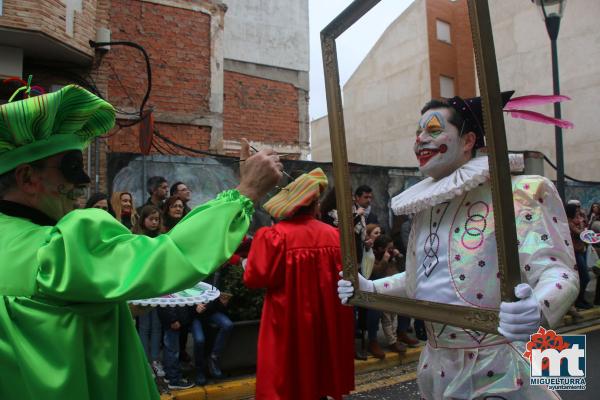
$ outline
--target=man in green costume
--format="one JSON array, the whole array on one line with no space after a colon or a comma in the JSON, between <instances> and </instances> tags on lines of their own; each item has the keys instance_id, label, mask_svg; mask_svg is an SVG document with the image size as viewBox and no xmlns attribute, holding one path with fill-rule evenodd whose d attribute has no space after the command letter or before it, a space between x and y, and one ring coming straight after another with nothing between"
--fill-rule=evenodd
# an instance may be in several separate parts
<instances>
[{"instance_id":1,"label":"man in green costume","mask_svg":"<svg viewBox=\"0 0 600 400\"><path fill-rule=\"evenodd\" d=\"M133 323L126 300L154 297L190 287L212 272L230 257L246 233L254 210L253 204L270 190L280 178L282 166L277 155L271 150L264 150L250 156L247 141L242 143L241 181L237 189L222 192L217 198L193 210L170 233L154 238L132 234L106 212L96 209L71 211L74 199L78 197L89 180L83 169L82 151L93 138L109 131L114 124L115 112L110 104L77 86L69 85L57 92L0 105L0 297L0 400L105 399L158 399L159 396Z\"/></svg>"}]
</instances>

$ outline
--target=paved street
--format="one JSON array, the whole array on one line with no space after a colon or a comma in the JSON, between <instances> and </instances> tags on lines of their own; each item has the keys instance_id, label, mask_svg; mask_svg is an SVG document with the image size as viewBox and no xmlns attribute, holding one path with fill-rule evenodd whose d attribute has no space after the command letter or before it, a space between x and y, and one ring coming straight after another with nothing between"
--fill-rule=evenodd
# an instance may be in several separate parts
<instances>
[{"instance_id":1,"label":"paved street","mask_svg":"<svg viewBox=\"0 0 600 400\"><path fill-rule=\"evenodd\" d=\"M393 368L387 371L374 372L357 378L357 393L347 397L347 400L415 400L420 400L415 378L415 372L416 363L406 366ZM577 332L573 334L587 334L586 344L587 348L586 355L586 379L587 387L585 391L563 391L559 392L563 400L580 400L597 399L600 392L600 345L600 323L585 329L584 332Z\"/></svg>"}]
</instances>

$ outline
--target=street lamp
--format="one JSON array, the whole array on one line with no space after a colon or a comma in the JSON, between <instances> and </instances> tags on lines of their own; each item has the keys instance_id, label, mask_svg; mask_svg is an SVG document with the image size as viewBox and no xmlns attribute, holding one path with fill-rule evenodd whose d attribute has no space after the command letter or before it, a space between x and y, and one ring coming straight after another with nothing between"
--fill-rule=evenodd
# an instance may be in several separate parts
<instances>
[{"instance_id":1,"label":"street lamp","mask_svg":"<svg viewBox=\"0 0 600 400\"><path fill-rule=\"evenodd\" d=\"M553 91L554 95L560 94L557 46L557 39L559 31L560 23L566 4L566 0L530 0L538 6L539 6L546 25L547 30L551 43L552 70L553 76ZM556 165L557 167L557 190L564 203L565 200L564 160L563 153L562 128L555 126ZM561 117L561 107L559 101L554 104L554 117L560 119Z\"/></svg>"}]
</instances>

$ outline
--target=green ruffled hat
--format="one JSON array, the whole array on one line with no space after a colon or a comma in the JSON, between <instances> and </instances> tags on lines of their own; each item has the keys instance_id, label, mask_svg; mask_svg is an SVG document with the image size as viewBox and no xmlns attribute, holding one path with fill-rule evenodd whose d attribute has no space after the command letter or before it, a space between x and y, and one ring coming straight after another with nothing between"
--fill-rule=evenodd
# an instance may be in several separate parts
<instances>
[{"instance_id":1,"label":"green ruffled hat","mask_svg":"<svg viewBox=\"0 0 600 400\"><path fill-rule=\"evenodd\" d=\"M0 106L0 174L10 171L22 164L42 159L68 150L83 150L95 136L99 136L107 132L115 125L115 111L112 105L86 90L76 85L69 85L55 92L8 103Z\"/></svg>"}]
</instances>

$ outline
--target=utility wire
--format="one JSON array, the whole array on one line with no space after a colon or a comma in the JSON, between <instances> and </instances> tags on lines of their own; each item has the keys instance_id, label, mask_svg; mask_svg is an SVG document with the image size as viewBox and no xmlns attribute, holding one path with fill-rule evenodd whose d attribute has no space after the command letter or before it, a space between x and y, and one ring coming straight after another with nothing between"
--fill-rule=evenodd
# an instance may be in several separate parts
<instances>
[{"instance_id":1,"label":"utility wire","mask_svg":"<svg viewBox=\"0 0 600 400\"><path fill-rule=\"evenodd\" d=\"M139 114L139 119L130 125L138 123L144 116L144 108L147 101L150 95L152 86L152 77L150 61L149 57L145 49L140 45L134 42L126 41L97 42L90 40L89 43L91 47L95 48L105 46L122 45L132 47L137 49L141 51L144 57L146 63L147 81L147 89L144 97L141 104ZM129 126L128 124L123 126Z\"/></svg>"}]
</instances>

